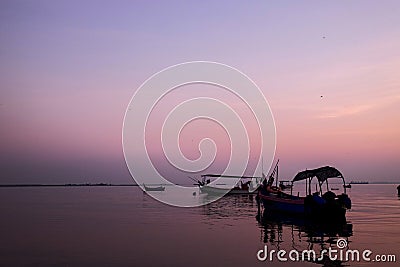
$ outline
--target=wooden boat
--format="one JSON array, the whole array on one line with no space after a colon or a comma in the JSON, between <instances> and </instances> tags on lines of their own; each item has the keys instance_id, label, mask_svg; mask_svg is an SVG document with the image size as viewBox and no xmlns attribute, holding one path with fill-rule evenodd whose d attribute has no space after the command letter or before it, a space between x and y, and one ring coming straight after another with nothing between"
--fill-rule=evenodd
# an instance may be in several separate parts
<instances>
[{"instance_id":1,"label":"wooden boat","mask_svg":"<svg viewBox=\"0 0 400 267\"><path fill-rule=\"evenodd\" d=\"M145 191L165 191L165 187L163 186L152 187L146 186L144 183L143 185L145 189Z\"/></svg>"},{"instance_id":2,"label":"wooden boat","mask_svg":"<svg viewBox=\"0 0 400 267\"><path fill-rule=\"evenodd\" d=\"M252 191L249 190L249 188L237 187L235 187L231 189L217 187L206 185L199 187L201 193L205 193L213 195L222 195L226 194L231 195L238 195L257 194L257 188Z\"/></svg>"},{"instance_id":3,"label":"wooden boat","mask_svg":"<svg viewBox=\"0 0 400 267\"><path fill-rule=\"evenodd\" d=\"M303 197L292 195L293 187L290 194L285 193L277 186L273 186L274 176L277 171L278 165L276 165L268 180L264 180L263 184L260 188L256 199L263 204L265 209L273 211L303 216L311 218L326 220L345 220L345 216L346 210L351 208L351 201L346 193L346 189L344 186L344 194L338 195L329 190L328 178L341 178L344 185L345 183L343 175L335 168L327 166L316 169L308 170L300 172L295 176L292 182L305 181L307 195ZM314 193L311 193L311 181L316 178L319 186ZM323 184L326 184L326 193L322 192Z\"/></svg>"},{"instance_id":4,"label":"wooden boat","mask_svg":"<svg viewBox=\"0 0 400 267\"><path fill-rule=\"evenodd\" d=\"M206 174L201 176L203 180L197 180L190 178L195 181L197 186L198 185L201 193L205 193L211 195L246 195L257 194L258 187L261 185L262 177L242 176L225 175L213 174ZM239 182L232 188L218 186L218 184L213 183L210 178L220 178L239 179ZM244 180L248 180L244 182Z\"/></svg>"}]
</instances>

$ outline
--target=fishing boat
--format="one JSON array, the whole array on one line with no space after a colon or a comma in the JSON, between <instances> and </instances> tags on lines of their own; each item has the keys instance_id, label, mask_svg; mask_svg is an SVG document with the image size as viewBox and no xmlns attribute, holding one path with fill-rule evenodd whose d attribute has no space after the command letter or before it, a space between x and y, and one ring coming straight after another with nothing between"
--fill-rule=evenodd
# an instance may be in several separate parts
<instances>
[{"instance_id":1,"label":"fishing boat","mask_svg":"<svg viewBox=\"0 0 400 267\"><path fill-rule=\"evenodd\" d=\"M146 186L144 183L143 185L145 189L145 191L165 191L165 187L161 185L162 186L152 187Z\"/></svg>"},{"instance_id":2,"label":"fishing boat","mask_svg":"<svg viewBox=\"0 0 400 267\"><path fill-rule=\"evenodd\" d=\"M276 165L268 180L264 179L263 184L258 191L257 200L263 204L264 208L273 211L303 216L310 218L335 221L340 220L345 220L345 216L346 210L351 208L351 201L346 192L346 187L343 187L344 191L341 195L337 195L329 189L328 179L333 178L340 178L345 186L345 181L343 175L334 167L327 166L309 170L301 171L293 178L292 183L305 181L306 192L306 196L293 195L293 186L289 194L284 192L277 186L272 186L275 179L277 184L278 176L274 177L277 172L278 165ZM312 180L316 178L316 190L312 192ZM325 193L323 193L323 186L326 185Z\"/></svg>"},{"instance_id":3,"label":"fishing boat","mask_svg":"<svg viewBox=\"0 0 400 267\"><path fill-rule=\"evenodd\" d=\"M261 185L262 177L244 176L225 175L215 174L206 174L201 176L203 180L197 180L193 178L189 177L190 179L194 180L199 188L201 193L205 193L211 195L248 195L257 194L257 190ZM230 187L225 184L218 184L210 180L214 178L231 179L239 180L235 185Z\"/></svg>"}]
</instances>

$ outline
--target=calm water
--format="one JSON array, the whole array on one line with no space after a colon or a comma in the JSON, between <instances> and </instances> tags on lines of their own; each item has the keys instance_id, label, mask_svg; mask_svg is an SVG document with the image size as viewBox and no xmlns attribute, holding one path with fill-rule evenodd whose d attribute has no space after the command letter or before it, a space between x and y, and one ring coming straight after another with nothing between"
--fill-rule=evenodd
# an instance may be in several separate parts
<instances>
[{"instance_id":1,"label":"calm water","mask_svg":"<svg viewBox=\"0 0 400 267\"><path fill-rule=\"evenodd\" d=\"M335 247L337 238L342 237L348 242L348 248L361 250L370 249L374 254L396 254L397 263L337 262L325 262L326 266L398 266L400 259L400 199L396 196L396 185L354 185L349 193L353 202L353 208L347 215L348 224L333 229L325 226L307 225L302 221L291 218L266 215L258 222L256 218L257 210L256 200L246 196L229 196L209 205L196 208L174 208L155 201L136 187L81 187L47 188L0 188L0 266L211 266L284 266L320 266L324 263L300 262L278 262L276 258L271 262L259 262L255 254L266 245L270 249L300 250L312 248L317 251L330 246Z\"/></svg>"}]
</instances>

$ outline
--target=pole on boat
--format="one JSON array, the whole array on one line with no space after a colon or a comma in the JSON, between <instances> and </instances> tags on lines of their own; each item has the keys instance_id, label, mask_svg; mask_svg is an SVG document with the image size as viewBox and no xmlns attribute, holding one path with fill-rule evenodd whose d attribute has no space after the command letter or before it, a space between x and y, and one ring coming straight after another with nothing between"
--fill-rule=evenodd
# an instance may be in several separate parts
<instances>
[{"instance_id":1,"label":"pole on boat","mask_svg":"<svg viewBox=\"0 0 400 267\"><path fill-rule=\"evenodd\" d=\"M346 194L346 185L345 180L342 174L341 176L343 183L344 190L344 194Z\"/></svg>"},{"instance_id":2,"label":"pole on boat","mask_svg":"<svg viewBox=\"0 0 400 267\"><path fill-rule=\"evenodd\" d=\"M291 196L293 196L293 181L291 181Z\"/></svg>"},{"instance_id":3,"label":"pole on boat","mask_svg":"<svg viewBox=\"0 0 400 267\"><path fill-rule=\"evenodd\" d=\"M319 187L321 196L322 196L322 186L323 182L321 182L318 180Z\"/></svg>"},{"instance_id":4,"label":"pole on boat","mask_svg":"<svg viewBox=\"0 0 400 267\"><path fill-rule=\"evenodd\" d=\"M262 177L264 172L263 165L263 155L261 161L262 159L262 167L261 165L262 169L262 175L261 175Z\"/></svg>"},{"instance_id":5,"label":"pole on boat","mask_svg":"<svg viewBox=\"0 0 400 267\"><path fill-rule=\"evenodd\" d=\"M307 186L308 186L308 182L306 178L305 182L306 188L305 192L307 196L308 189Z\"/></svg>"}]
</instances>

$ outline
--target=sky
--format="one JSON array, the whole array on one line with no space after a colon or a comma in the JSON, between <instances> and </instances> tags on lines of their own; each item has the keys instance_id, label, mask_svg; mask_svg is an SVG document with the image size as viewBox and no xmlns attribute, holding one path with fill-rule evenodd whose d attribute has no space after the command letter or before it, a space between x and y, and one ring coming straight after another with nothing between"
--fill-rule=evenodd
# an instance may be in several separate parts
<instances>
[{"instance_id":1,"label":"sky","mask_svg":"<svg viewBox=\"0 0 400 267\"><path fill-rule=\"evenodd\" d=\"M283 179L291 179L299 171L323 165L335 166L350 180L385 181L400 182L400 1L250 1L107 1L0 1L0 183L54 183L89 182L132 183L125 163L122 148L122 124L129 101L139 86L153 74L169 66L188 61L201 60L219 62L238 69L250 77L261 89L271 108L276 124L276 159L280 158L280 174ZM224 150L230 147L226 140L226 133L216 125L208 127L206 122L195 122L192 130L182 132L182 151L189 158L195 159L198 155L196 142L210 134ZM161 172L170 168L160 149L155 148L151 153ZM170 96L164 103L165 107L174 105L179 96ZM217 164L226 165L226 153L217 157ZM219 94L217 89L205 88L201 94ZM198 91L194 88L186 97L193 97ZM153 145L158 142L155 134Z\"/></svg>"}]
</instances>

